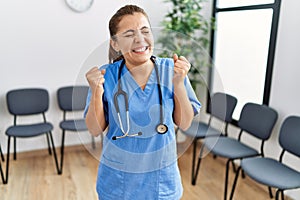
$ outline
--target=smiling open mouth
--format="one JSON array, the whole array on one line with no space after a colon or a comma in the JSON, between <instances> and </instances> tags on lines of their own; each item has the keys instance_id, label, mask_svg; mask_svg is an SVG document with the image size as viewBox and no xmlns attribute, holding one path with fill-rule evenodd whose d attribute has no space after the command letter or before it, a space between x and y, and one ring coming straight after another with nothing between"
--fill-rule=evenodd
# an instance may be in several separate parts
<instances>
[{"instance_id":1,"label":"smiling open mouth","mask_svg":"<svg viewBox=\"0 0 300 200\"><path fill-rule=\"evenodd\" d=\"M144 46L144 47L133 49L132 51L136 53L141 53L146 51L150 48L148 46Z\"/></svg>"}]
</instances>

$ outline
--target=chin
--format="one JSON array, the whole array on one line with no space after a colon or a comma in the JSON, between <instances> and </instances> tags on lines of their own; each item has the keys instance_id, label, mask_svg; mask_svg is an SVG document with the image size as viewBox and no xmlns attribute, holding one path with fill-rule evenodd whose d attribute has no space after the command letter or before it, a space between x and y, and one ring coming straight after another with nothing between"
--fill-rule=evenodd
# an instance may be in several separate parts
<instances>
[{"instance_id":1,"label":"chin","mask_svg":"<svg viewBox=\"0 0 300 200\"><path fill-rule=\"evenodd\" d=\"M152 55L152 51L151 53L143 54L134 54L130 55L131 59L131 60L139 62L148 62L146 61L150 60L150 59Z\"/></svg>"}]
</instances>

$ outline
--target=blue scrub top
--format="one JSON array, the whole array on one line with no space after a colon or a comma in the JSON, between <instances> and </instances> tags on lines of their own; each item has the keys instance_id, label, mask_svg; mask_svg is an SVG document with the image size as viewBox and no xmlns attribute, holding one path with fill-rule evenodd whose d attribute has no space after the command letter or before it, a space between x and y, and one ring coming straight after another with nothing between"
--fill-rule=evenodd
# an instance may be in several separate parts
<instances>
[{"instance_id":1,"label":"blue scrub top","mask_svg":"<svg viewBox=\"0 0 300 200\"><path fill-rule=\"evenodd\" d=\"M174 101L174 90L172 81L174 70L174 63L172 59L166 58L156 58L156 65L158 69L163 100L163 123L168 126L168 132L164 134L157 134L156 127L160 122L160 114L159 93L155 69L153 69L144 90L142 90L131 75L128 69L124 67L121 73L122 90L126 92L128 96L129 108L129 134L142 132L142 136L128 137L116 140L112 140L113 136L123 136L114 103L114 95L118 89L118 73L122 61L102 66L101 69L106 69L105 77L103 101L105 112L105 116L108 126L108 130L103 142L103 148L98 171L97 186L98 197L102 200L111 199L138 200L143 199L160 200L179 199L182 195L182 188L180 174L178 169L177 160L176 139L173 119ZM201 105L194 92L187 77L185 79L185 87L195 115L199 112ZM118 97L119 108L124 130L128 130L127 123L125 105L123 95ZM89 92L85 110L86 115L91 97L91 92Z\"/></svg>"}]
</instances>

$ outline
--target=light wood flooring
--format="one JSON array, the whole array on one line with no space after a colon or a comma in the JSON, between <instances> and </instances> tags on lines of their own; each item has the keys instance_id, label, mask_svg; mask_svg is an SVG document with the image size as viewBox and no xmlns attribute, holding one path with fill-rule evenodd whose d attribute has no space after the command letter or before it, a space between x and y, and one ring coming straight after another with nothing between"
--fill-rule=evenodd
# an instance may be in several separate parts
<instances>
[{"instance_id":1,"label":"light wood flooring","mask_svg":"<svg viewBox=\"0 0 300 200\"><path fill-rule=\"evenodd\" d=\"M27 152L17 154L17 160L15 161L11 158L8 184L4 185L0 181L0 200L96 200L97 196L95 189L96 176L99 161L95 158L100 154L101 147L94 150L89 146L80 145L65 148L65 153L64 166L62 175L57 175L53 157L49 155L47 151L43 150ZM220 158L214 159L209 153L203 160L196 186L191 186L191 161L192 150L191 146L179 144L178 148L180 156L178 160L183 182L184 192L182 200L218 200L223 199L223 194L225 170L225 160ZM254 182L248 176L244 179L239 179L234 199L243 200L264 200L269 199L267 188ZM233 173L230 169L230 186L233 179ZM59 156L59 149L56 150ZM3 168L6 163L2 163ZM99 143L97 146L101 146Z\"/></svg>"}]
</instances>

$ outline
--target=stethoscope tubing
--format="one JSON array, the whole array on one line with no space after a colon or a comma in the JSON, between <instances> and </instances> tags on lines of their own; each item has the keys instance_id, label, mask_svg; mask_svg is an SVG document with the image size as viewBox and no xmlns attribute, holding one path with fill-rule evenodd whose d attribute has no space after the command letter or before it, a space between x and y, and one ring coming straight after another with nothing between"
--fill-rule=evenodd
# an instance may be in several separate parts
<instances>
[{"instance_id":1,"label":"stethoscope tubing","mask_svg":"<svg viewBox=\"0 0 300 200\"><path fill-rule=\"evenodd\" d=\"M117 113L118 119L120 126L120 128L123 134L122 136L113 136L112 140L114 140L127 137L133 137L142 135L141 131L135 134L129 134L130 127L129 114L129 108L128 97L127 93L123 90L122 91L121 78L121 72L125 65L125 59L123 59L118 72L118 89L116 93L114 95L114 105ZM157 85L159 92L160 115L160 122L157 126L156 128L158 133L160 134L164 134L168 131L168 127L163 123L163 100L161 87L160 82L160 78L157 67L155 57L151 55L151 60L154 64L157 80ZM125 104L126 116L126 122L127 128L125 132L122 121L120 114L120 111L118 102L118 98L119 96L123 96Z\"/></svg>"}]
</instances>

